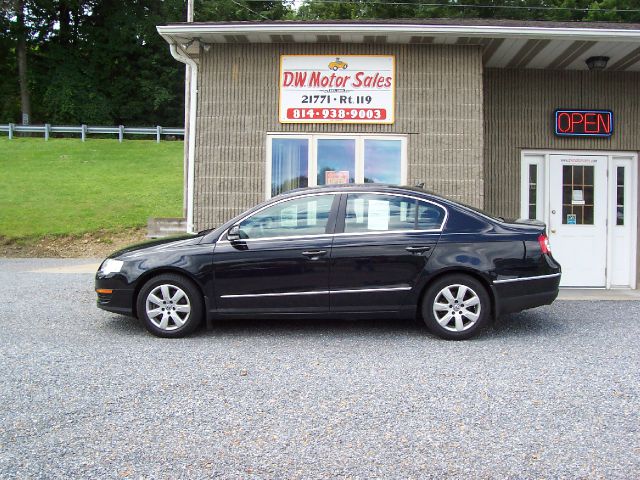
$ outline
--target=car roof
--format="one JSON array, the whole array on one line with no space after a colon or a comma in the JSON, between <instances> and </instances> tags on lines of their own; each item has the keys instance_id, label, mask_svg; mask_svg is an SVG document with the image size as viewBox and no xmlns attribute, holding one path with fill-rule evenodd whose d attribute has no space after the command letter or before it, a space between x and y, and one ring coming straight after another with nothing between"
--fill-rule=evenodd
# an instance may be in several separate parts
<instances>
[{"instance_id":1,"label":"car roof","mask_svg":"<svg viewBox=\"0 0 640 480\"><path fill-rule=\"evenodd\" d=\"M409 195L418 195L427 200L435 201L450 208L452 207L464 210L468 214L475 216L480 216L487 220L494 222L500 220L481 210L452 199L447 198L417 186L405 186L377 183L367 183L365 184L342 184L300 188L288 191L274 197L266 202L270 202L276 199L282 199L306 194L321 193L372 192L380 192L397 193Z\"/></svg>"},{"instance_id":2,"label":"car roof","mask_svg":"<svg viewBox=\"0 0 640 480\"><path fill-rule=\"evenodd\" d=\"M342 184L300 188L287 191L273 198L282 198L290 196L296 196L301 194L310 193L336 192L340 193L345 192L365 192L369 191L384 192L390 192L412 194L416 193L444 200L446 199L429 191L423 189L419 187L403 186L379 183L368 183L364 184Z\"/></svg>"}]
</instances>

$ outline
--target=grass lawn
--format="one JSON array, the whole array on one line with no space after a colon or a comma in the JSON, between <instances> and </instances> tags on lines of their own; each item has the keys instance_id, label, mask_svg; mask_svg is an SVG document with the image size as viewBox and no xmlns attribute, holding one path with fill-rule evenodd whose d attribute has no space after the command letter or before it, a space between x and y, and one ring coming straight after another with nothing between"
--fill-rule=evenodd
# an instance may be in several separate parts
<instances>
[{"instance_id":1,"label":"grass lawn","mask_svg":"<svg viewBox=\"0 0 640 480\"><path fill-rule=\"evenodd\" d=\"M183 141L172 141L126 140L121 144L117 140L89 139L84 143L79 139L51 139L47 142L40 138L15 138L11 140L3 136L0 140L0 236L10 239L35 238L49 234L60 235L72 235L102 230L117 231L125 228L145 226L148 217L182 217Z\"/></svg>"}]
</instances>

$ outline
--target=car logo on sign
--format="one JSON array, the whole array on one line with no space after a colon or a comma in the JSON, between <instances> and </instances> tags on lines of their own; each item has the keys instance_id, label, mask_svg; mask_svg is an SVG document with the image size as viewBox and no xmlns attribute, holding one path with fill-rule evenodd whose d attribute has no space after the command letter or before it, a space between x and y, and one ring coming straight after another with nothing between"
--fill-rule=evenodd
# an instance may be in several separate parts
<instances>
[{"instance_id":1,"label":"car logo on sign","mask_svg":"<svg viewBox=\"0 0 640 480\"><path fill-rule=\"evenodd\" d=\"M339 69L346 70L348 66L348 64L342 61L338 58L335 59L337 60L330 62L327 67L331 70L336 71Z\"/></svg>"}]
</instances>

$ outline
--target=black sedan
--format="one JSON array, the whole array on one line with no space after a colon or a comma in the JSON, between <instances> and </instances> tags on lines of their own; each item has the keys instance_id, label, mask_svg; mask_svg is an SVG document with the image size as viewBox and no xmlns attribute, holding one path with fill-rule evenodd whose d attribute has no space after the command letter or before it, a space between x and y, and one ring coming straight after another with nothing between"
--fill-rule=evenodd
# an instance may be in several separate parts
<instances>
[{"instance_id":1,"label":"black sedan","mask_svg":"<svg viewBox=\"0 0 640 480\"><path fill-rule=\"evenodd\" d=\"M200 324L220 318L349 317L421 317L432 332L446 339L466 339L476 334L498 315L552 303L558 294L561 269L550 253L544 224L533 221L507 221L415 188L374 185L350 185L295 190L268 200L215 229L192 236L156 241L118 251L104 261L96 275L97 306L105 310L138 317L152 334L164 337L181 337L195 330Z\"/></svg>"}]
</instances>

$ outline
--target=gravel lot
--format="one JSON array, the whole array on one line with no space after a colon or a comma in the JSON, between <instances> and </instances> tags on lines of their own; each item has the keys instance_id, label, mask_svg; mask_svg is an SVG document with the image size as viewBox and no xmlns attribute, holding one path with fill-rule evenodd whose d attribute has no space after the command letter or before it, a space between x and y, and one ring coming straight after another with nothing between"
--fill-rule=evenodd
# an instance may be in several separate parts
<instances>
[{"instance_id":1,"label":"gravel lot","mask_svg":"<svg viewBox=\"0 0 640 480\"><path fill-rule=\"evenodd\" d=\"M439 340L409 321L235 321L182 340L163 340L151 336L134 320L96 309L92 274L31 271L75 263L68 260L0 260L0 297L2 330L0 350L3 372L0 388L0 478L344 478L640 478L640 302L566 301L500 319L494 328L476 340L455 343Z\"/></svg>"}]
</instances>

